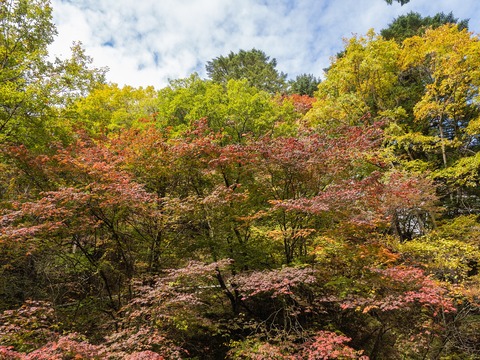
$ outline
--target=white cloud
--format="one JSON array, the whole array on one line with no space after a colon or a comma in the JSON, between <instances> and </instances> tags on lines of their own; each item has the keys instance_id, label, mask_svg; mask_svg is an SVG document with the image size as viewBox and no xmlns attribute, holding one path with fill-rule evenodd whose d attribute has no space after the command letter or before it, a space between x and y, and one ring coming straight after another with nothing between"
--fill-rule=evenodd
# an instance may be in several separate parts
<instances>
[{"instance_id":1,"label":"white cloud","mask_svg":"<svg viewBox=\"0 0 480 360\"><path fill-rule=\"evenodd\" d=\"M86 49L87 54L93 57L96 66L108 66L110 70L107 77L112 82L137 86L153 85L159 88L166 85L168 80L187 76L195 70L204 76L204 64L215 57L244 49L258 48L277 59L278 69L293 77L301 73L312 73L318 76L322 75L322 69L329 65L329 58L343 47L342 38L365 33L369 28L382 29L397 16L414 10L424 15L454 11L454 15L460 18L470 18L471 30L479 32L480 6L478 0L464 0L459 8L457 0L414 0L402 7L397 4L390 6L383 0L305 0L301 1L287 0L120 0L53 0L54 18L60 35L51 47L52 54L66 56L73 41L81 41Z\"/></svg>"}]
</instances>

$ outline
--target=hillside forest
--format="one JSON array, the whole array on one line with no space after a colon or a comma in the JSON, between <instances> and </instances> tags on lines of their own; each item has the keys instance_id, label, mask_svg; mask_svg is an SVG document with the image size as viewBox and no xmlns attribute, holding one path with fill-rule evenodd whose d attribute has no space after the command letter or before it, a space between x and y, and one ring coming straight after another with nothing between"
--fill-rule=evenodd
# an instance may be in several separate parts
<instances>
[{"instance_id":1,"label":"hillside forest","mask_svg":"<svg viewBox=\"0 0 480 360\"><path fill-rule=\"evenodd\" d=\"M96 67L78 42L67 59L53 59L47 51L56 34L49 0L2 0L0 8L0 359L387 359L480 359L480 38L468 30L468 22L443 13L428 18L412 12L394 19L387 28L346 39L343 50L334 56L322 79L307 73L292 79L276 69L276 61L257 48L219 56L206 63L207 79L194 74L159 89L116 85L105 80L106 69Z\"/></svg>"}]
</instances>

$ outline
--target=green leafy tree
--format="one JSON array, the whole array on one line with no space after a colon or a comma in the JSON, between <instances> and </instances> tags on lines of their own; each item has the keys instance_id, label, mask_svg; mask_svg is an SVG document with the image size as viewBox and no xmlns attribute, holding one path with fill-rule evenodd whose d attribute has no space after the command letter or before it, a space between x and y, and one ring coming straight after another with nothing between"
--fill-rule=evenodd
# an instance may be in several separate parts
<instances>
[{"instance_id":1,"label":"green leafy tree","mask_svg":"<svg viewBox=\"0 0 480 360\"><path fill-rule=\"evenodd\" d=\"M0 55L2 59L0 75L0 126L0 138L2 142L7 138L14 138L25 132L32 122L40 122L38 118L45 113L48 107L44 102L34 101L42 93L37 84L42 81L45 60L47 55L47 47L53 40L56 30L52 22L51 13L51 8L48 1L19 1L11 0L0 2L0 25L1 29L0 38Z\"/></svg>"},{"instance_id":2,"label":"green leafy tree","mask_svg":"<svg viewBox=\"0 0 480 360\"><path fill-rule=\"evenodd\" d=\"M409 12L408 14L399 16L392 21L387 28L381 30L380 34L387 39L394 39L400 43L404 41L407 38L417 35L421 35L429 28L436 28L442 25L449 24L457 24L460 29L468 29L468 19L460 20L454 17L452 12L446 14L442 12L437 14L432 17L430 16L422 17L421 14L414 12Z\"/></svg>"},{"instance_id":3,"label":"green leafy tree","mask_svg":"<svg viewBox=\"0 0 480 360\"><path fill-rule=\"evenodd\" d=\"M288 90L290 94L307 95L313 97L314 92L318 90L318 85L320 84L321 80L315 77L311 74L301 74L296 77L295 80L290 80L288 84L289 88Z\"/></svg>"},{"instance_id":4,"label":"green leafy tree","mask_svg":"<svg viewBox=\"0 0 480 360\"><path fill-rule=\"evenodd\" d=\"M73 46L71 58L64 61L57 59L53 63L48 60L48 48L56 34L56 29L52 21L52 10L49 0L5 0L0 3L0 56L2 60L0 66L0 142L11 141L19 142L38 147L41 142L46 143L50 141L49 136L60 133L64 124L58 121L59 112L70 99L84 95L98 83L103 81L104 69L88 69L91 61L78 43Z\"/></svg>"},{"instance_id":5,"label":"green leafy tree","mask_svg":"<svg viewBox=\"0 0 480 360\"><path fill-rule=\"evenodd\" d=\"M262 50L253 49L248 51L241 50L237 53L231 52L226 56L220 56L206 63L206 70L209 78L218 83L226 84L229 80L234 79L238 80L242 79L246 79L250 85L266 91L270 93L284 92L286 84L286 74L276 71L277 64L276 59L270 59Z\"/></svg>"},{"instance_id":6,"label":"green leafy tree","mask_svg":"<svg viewBox=\"0 0 480 360\"><path fill-rule=\"evenodd\" d=\"M156 103L157 101L157 93L153 87L141 88L134 88L130 86L119 87L115 84L105 84L96 88L86 96L78 98L68 107L66 112L76 128L81 126L93 134L104 134L128 128L137 125L141 119L146 119L153 116L157 111Z\"/></svg>"},{"instance_id":7,"label":"green leafy tree","mask_svg":"<svg viewBox=\"0 0 480 360\"><path fill-rule=\"evenodd\" d=\"M162 127L173 126L179 133L193 126L197 120L205 118L212 129L216 131L220 130L229 135L234 142L241 142L244 136L248 134L257 137L269 132L282 132L287 128L292 127L298 115L292 103L278 101L267 92L251 85L247 79L231 79L222 85L213 81L203 80L194 74L188 78L172 81L171 85L159 91L158 102L158 122Z\"/></svg>"},{"instance_id":8,"label":"green leafy tree","mask_svg":"<svg viewBox=\"0 0 480 360\"><path fill-rule=\"evenodd\" d=\"M75 100L86 95L99 84L103 83L105 70L91 67L92 59L87 56L79 43L73 44L70 58L63 60L57 58L53 62L49 60L48 48L57 32L52 20L52 9L48 0L0 0L0 147L2 151L0 155L0 201L7 205L20 194L26 197L33 196L39 191L49 188L47 177L39 176L40 172L29 166L25 166L14 159L15 155L8 150L12 144L21 145L38 153L52 151L51 144L58 141L67 142L72 140L72 129L76 125L64 110Z\"/></svg>"}]
</instances>

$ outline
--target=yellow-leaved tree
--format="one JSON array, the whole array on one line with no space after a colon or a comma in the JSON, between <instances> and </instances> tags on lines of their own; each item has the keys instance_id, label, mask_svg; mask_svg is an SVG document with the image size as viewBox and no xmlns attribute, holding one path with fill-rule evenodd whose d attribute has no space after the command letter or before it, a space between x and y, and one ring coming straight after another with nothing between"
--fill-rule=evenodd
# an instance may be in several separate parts
<instances>
[{"instance_id":1,"label":"yellow-leaved tree","mask_svg":"<svg viewBox=\"0 0 480 360\"><path fill-rule=\"evenodd\" d=\"M478 208L478 166L480 161L478 156L479 140L478 124L479 120L480 52L480 42L478 37L453 25L445 25L436 29L426 31L422 37L415 36L405 40L402 51L402 71L415 71L424 85L423 94L413 109L414 120L424 132L411 132L411 138L416 137L419 150L417 156L412 156L410 160L423 159L429 161L433 177L443 185L440 195L444 196L450 208L456 207L456 211L469 212Z\"/></svg>"},{"instance_id":2,"label":"yellow-leaved tree","mask_svg":"<svg viewBox=\"0 0 480 360\"><path fill-rule=\"evenodd\" d=\"M384 112L398 111L395 99L396 86L398 82L400 48L394 40L386 40L376 35L371 29L365 37L355 37L347 41L345 50L333 62L327 73L326 80L319 84L316 94L317 101L313 105L312 110L307 114L307 118L312 125L329 126L343 124L355 124L362 123L362 119L383 117Z\"/></svg>"}]
</instances>

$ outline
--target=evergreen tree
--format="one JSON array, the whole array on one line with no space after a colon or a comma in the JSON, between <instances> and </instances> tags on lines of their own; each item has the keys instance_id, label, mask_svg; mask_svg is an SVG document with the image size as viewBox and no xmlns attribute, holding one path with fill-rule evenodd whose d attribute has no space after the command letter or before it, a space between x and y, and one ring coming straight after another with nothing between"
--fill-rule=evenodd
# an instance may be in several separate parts
<instances>
[{"instance_id":1,"label":"evergreen tree","mask_svg":"<svg viewBox=\"0 0 480 360\"><path fill-rule=\"evenodd\" d=\"M295 80L289 80L289 94L307 95L313 97L314 92L318 90L318 85L320 84L321 80L315 77L311 74L301 74L296 77Z\"/></svg>"},{"instance_id":2,"label":"evergreen tree","mask_svg":"<svg viewBox=\"0 0 480 360\"><path fill-rule=\"evenodd\" d=\"M460 20L454 17L452 12L446 14L442 12L435 15L433 17L429 16L424 17L420 14L415 12L409 12L408 14L399 16L385 29L381 30L380 34L387 39L393 39L400 43L404 41L407 38L417 35L422 35L428 27L437 28L442 25L447 24L457 24L460 30L464 29L468 29L468 19Z\"/></svg>"},{"instance_id":3,"label":"evergreen tree","mask_svg":"<svg viewBox=\"0 0 480 360\"><path fill-rule=\"evenodd\" d=\"M277 64L276 59L270 59L262 50L253 49L248 51L241 50L237 53L230 52L228 56L220 56L206 63L206 70L209 77L215 82L225 84L232 79L238 80L243 79L247 79L250 85L266 91L270 93L284 92L285 88L286 74L276 71Z\"/></svg>"}]
</instances>

